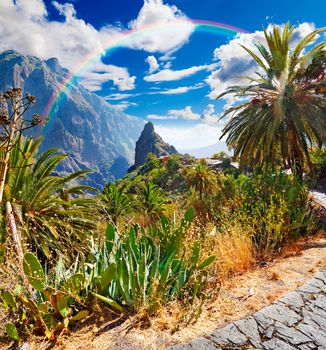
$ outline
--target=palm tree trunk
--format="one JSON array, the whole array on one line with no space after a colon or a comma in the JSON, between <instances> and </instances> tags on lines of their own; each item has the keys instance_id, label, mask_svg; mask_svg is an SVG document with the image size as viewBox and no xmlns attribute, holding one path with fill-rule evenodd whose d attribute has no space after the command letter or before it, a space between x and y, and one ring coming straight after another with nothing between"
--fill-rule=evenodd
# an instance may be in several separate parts
<instances>
[{"instance_id":1,"label":"palm tree trunk","mask_svg":"<svg viewBox=\"0 0 326 350\"><path fill-rule=\"evenodd\" d=\"M290 165L293 175L298 177L298 178L302 179L303 175L303 170L301 160L302 162L302 157L300 157L300 152L298 148L297 141L297 137L295 127L292 119L289 120L288 129L288 138L290 153Z\"/></svg>"},{"instance_id":2,"label":"palm tree trunk","mask_svg":"<svg viewBox=\"0 0 326 350\"><path fill-rule=\"evenodd\" d=\"M11 202L7 201L6 204L6 211L7 221L8 227L11 233L14 244L15 249L17 253L20 263L22 263L24 254L23 255L23 250L21 242L21 239L17 229L16 222L12 208Z\"/></svg>"}]
</instances>

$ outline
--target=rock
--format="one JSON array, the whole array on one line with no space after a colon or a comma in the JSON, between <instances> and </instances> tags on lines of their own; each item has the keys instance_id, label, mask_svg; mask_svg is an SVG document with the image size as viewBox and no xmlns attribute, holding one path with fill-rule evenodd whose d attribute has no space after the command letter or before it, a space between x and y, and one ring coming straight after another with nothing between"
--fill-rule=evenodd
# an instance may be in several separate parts
<instances>
[{"instance_id":1,"label":"rock","mask_svg":"<svg viewBox=\"0 0 326 350\"><path fill-rule=\"evenodd\" d=\"M277 338L273 338L270 340L266 341L262 344L264 349L267 350L295 350L296 348Z\"/></svg>"},{"instance_id":2,"label":"rock","mask_svg":"<svg viewBox=\"0 0 326 350\"><path fill-rule=\"evenodd\" d=\"M257 323L253 317L248 317L248 318L241 320L237 321L234 323L237 328L248 338L255 348L259 348L261 341L260 335L258 329Z\"/></svg>"},{"instance_id":3,"label":"rock","mask_svg":"<svg viewBox=\"0 0 326 350\"><path fill-rule=\"evenodd\" d=\"M51 118L44 127L39 126L30 131L35 134L42 135L44 139L41 147L42 151L51 148L59 148L69 156L58 170L64 173L86 168L94 170L97 174L90 179L90 184L100 188L109 180L113 180L125 174L129 166L133 163L135 144L145 124L142 119L127 115L107 103L105 99L87 90L75 81L62 95L59 103L55 106L53 115L47 116ZM0 53L0 92L12 87L22 87L25 94L27 92L36 97L36 105L26 115L29 119L32 114L37 113L41 115L45 114L49 102L55 91L60 90L62 85L69 73L66 69L61 67L58 60L54 58L44 61L32 56L25 56L11 50ZM112 172L109 170L113 166Z\"/></svg>"},{"instance_id":4,"label":"rock","mask_svg":"<svg viewBox=\"0 0 326 350\"><path fill-rule=\"evenodd\" d=\"M300 321L302 318L301 316L290 309L284 306L278 305L279 304L274 304L264 308L259 312L266 316L276 321L278 321L285 324L289 326L291 326Z\"/></svg>"},{"instance_id":5,"label":"rock","mask_svg":"<svg viewBox=\"0 0 326 350\"><path fill-rule=\"evenodd\" d=\"M131 170L132 170L146 163L148 154L151 153L155 154L158 157L172 155L178 153L176 149L172 146L163 141L163 139L155 132L153 124L149 121L145 126L136 144L135 155L135 163Z\"/></svg>"},{"instance_id":6,"label":"rock","mask_svg":"<svg viewBox=\"0 0 326 350\"><path fill-rule=\"evenodd\" d=\"M262 333L269 328L274 324L274 320L260 312L256 312L253 316L257 322L260 330Z\"/></svg>"},{"instance_id":7,"label":"rock","mask_svg":"<svg viewBox=\"0 0 326 350\"><path fill-rule=\"evenodd\" d=\"M226 345L230 343L238 346L243 345L248 341L247 337L240 332L234 324L231 324L223 328L219 329L218 329L212 333L211 334L212 340L218 345Z\"/></svg>"},{"instance_id":8,"label":"rock","mask_svg":"<svg viewBox=\"0 0 326 350\"><path fill-rule=\"evenodd\" d=\"M301 294L300 294L296 292L289 292L284 296L277 300L276 304L277 303L281 305L286 305L292 309L296 312L300 312L301 308L304 306L304 302L302 297Z\"/></svg>"},{"instance_id":9,"label":"rock","mask_svg":"<svg viewBox=\"0 0 326 350\"><path fill-rule=\"evenodd\" d=\"M321 271L320 271L316 273L314 277L317 279L321 280L326 286L326 273Z\"/></svg>"},{"instance_id":10,"label":"rock","mask_svg":"<svg viewBox=\"0 0 326 350\"><path fill-rule=\"evenodd\" d=\"M276 330L275 336L277 335L278 337L283 339L294 346L306 343L311 342L311 338L308 337L299 331L293 328L287 326L279 322L275 322L275 332Z\"/></svg>"}]
</instances>

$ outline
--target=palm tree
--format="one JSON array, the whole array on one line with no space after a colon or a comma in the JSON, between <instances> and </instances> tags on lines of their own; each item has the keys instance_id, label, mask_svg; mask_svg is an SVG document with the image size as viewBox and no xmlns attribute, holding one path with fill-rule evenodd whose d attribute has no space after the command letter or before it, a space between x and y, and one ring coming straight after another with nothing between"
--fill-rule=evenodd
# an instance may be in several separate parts
<instances>
[{"instance_id":1,"label":"palm tree","mask_svg":"<svg viewBox=\"0 0 326 350\"><path fill-rule=\"evenodd\" d=\"M145 215L148 219L149 223L151 223L161 216L166 211L166 206L170 201L164 194L161 188L151 182L147 182L138 189L137 194L136 207L136 211L140 213Z\"/></svg>"},{"instance_id":2,"label":"palm tree","mask_svg":"<svg viewBox=\"0 0 326 350\"><path fill-rule=\"evenodd\" d=\"M326 90L326 62L325 41L308 48L316 39L319 33L324 32L326 28L316 30L305 37L291 50L291 43L295 27L287 23L282 31L276 26L270 31L264 30L267 47L260 43L255 45L260 55L243 46L246 51L253 57L260 69L256 77L244 77L249 80L250 84L245 86L231 86L217 98L230 94L247 98L246 102L238 105L227 110L222 117L233 115L224 128L221 138L227 134L227 145L235 148L235 156L239 156L243 164L257 164L278 162L289 167L296 173L302 174L305 167L309 169L311 165L309 154L309 146L315 145L321 148L325 141L326 135L326 102L325 98Z\"/></svg>"},{"instance_id":3,"label":"palm tree","mask_svg":"<svg viewBox=\"0 0 326 350\"><path fill-rule=\"evenodd\" d=\"M199 197L202 201L204 193L209 194L212 194L217 187L217 183L218 179L215 170L209 167L205 159L201 159L195 166L190 168L186 170L185 179L189 187L194 188L199 193Z\"/></svg>"},{"instance_id":4,"label":"palm tree","mask_svg":"<svg viewBox=\"0 0 326 350\"><path fill-rule=\"evenodd\" d=\"M38 149L41 142L40 138L34 140L30 138L25 140L21 138L11 151L9 170L6 178L5 195L6 204L10 203L7 211L11 209L11 216L7 214L7 226L16 225L23 236L23 240L36 251L49 258L54 254L62 254L67 257L72 256L83 250L87 244L86 240L89 230L95 229L94 208L95 201L85 196L86 191L95 191L92 187L81 185L71 185L73 181L85 178L87 171L79 171L66 176L60 176L53 173L66 156L58 153L56 149L49 150L37 156ZM9 231L13 232L12 226Z\"/></svg>"},{"instance_id":5,"label":"palm tree","mask_svg":"<svg viewBox=\"0 0 326 350\"><path fill-rule=\"evenodd\" d=\"M119 188L116 184L110 183L104 187L101 196L101 200L104 206L105 211L109 216L115 225L116 225L119 217L130 212L131 210L131 199L129 195L125 193L123 188Z\"/></svg>"}]
</instances>

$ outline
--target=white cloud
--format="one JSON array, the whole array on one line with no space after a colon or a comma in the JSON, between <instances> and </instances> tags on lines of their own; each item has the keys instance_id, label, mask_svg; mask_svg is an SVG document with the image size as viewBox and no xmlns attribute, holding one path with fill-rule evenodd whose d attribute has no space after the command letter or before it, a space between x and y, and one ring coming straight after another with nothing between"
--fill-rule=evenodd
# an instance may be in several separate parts
<instances>
[{"instance_id":1,"label":"white cloud","mask_svg":"<svg viewBox=\"0 0 326 350\"><path fill-rule=\"evenodd\" d=\"M113 93L115 94L111 94L105 97L106 100L116 101L123 100L127 98L139 96L141 94L135 93L136 94L122 93Z\"/></svg>"},{"instance_id":2,"label":"white cloud","mask_svg":"<svg viewBox=\"0 0 326 350\"><path fill-rule=\"evenodd\" d=\"M135 84L136 76L130 76L127 68L112 65L108 65L98 62L97 64L92 66L90 71L83 72L83 74L80 78L80 82L87 88L92 91L98 91L102 89L102 84L108 81L112 81L115 86L121 91L131 90L135 88Z\"/></svg>"},{"instance_id":3,"label":"white cloud","mask_svg":"<svg viewBox=\"0 0 326 350\"><path fill-rule=\"evenodd\" d=\"M189 91L199 89L205 86L205 84L201 83L200 83L190 86L183 86L175 88L168 89L156 91L154 92L150 92L150 94L157 94L170 95L187 93Z\"/></svg>"},{"instance_id":4,"label":"white cloud","mask_svg":"<svg viewBox=\"0 0 326 350\"><path fill-rule=\"evenodd\" d=\"M120 111L124 111L128 108L132 106L137 106L137 103L126 101L121 101L120 103L112 105L112 106Z\"/></svg>"},{"instance_id":5,"label":"white cloud","mask_svg":"<svg viewBox=\"0 0 326 350\"><path fill-rule=\"evenodd\" d=\"M165 116L163 115L151 114L147 116L148 119L159 120L174 120L179 119L191 121L200 121L201 123L212 124L219 124L219 115L215 115L215 109L213 104L208 104L201 115L193 112L191 106L187 106L183 109L173 109L169 110Z\"/></svg>"},{"instance_id":6,"label":"white cloud","mask_svg":"<svg viewBox=\"0 0 326 350\"><path fill-rule=\"evenodd\" d=\"M144 4L138 15L137 20L131 21L129 25L132 30L139 30L149 28L150 30L146 31L141 35L131 41L129 47L138 49L142 49L148 52L160 52L170 54L178 49L187 42L194 29L194 26L188 18L175 6L164 4L162 0L144 0Z\"/></svg>"},{"instance_id":7,"label":"white cloud","mask_svg":"<svg viewBox=\"0 0 326 350\"><path fill-rule=\"evenodd\" d=\"M53 5L60 15L64 17L63 21L54 21L49 19L46 6L44 0L0 0L0 52L13 48L23 54L34 55L42 59L57 57L61 65L76 73L75 69L87 58L98 53L99 57L110 45L118 42L122 46L166 54L180 47L187 41L193 30L192 22L174 6L163 4L162 0L144 0L144 4L136 20L132 21L127 28L109 25L97 29L82 19L80 19L72 3L61 3L53 1ZM121 90L127 90L132 88L134 84L134 77L127 76L125 68L110 66L103 69L103 75L91 67L86 70L83 82L85 86L93 90L98 90L106 77L113 82ZM145 30L142 35L128 37L130 29L135 30ZM175 32L174 22L178 30ZM146 30L153 26L153 30Z\"/></svg>"},{"instance_id":8,"label":"white cloud","mask_svg":"<svg viewBox=\"0 0 326 350\"><path fill-rule=\"evenodd\" d=\"M212 70L218 65L214 64L208 64L210 65L205 65L195 66L188 68L180 70L176 70L166 69L162 70L157 73L147 76L144 77L144 80L148 82L153 82L172 81L179 80L190 76L200 71L205 70L211 71Z\"/></svg>"},{"instance_id":9,"label":"white cloud","mask_svg":"<svg viewBox=\"0 0 326 350\"><path fill-rule=\"evenodd\" d=\"M219 115L213 114L215 113L215 109L213 104L208 104L203 113L201 116L201 120L205 123L210 124L215 124L219 123Z\"/></svg>"},{"instance_id":10,"label":"white cloud","mask_svg":"<svg viewBox=\"0 0 326 350\"><path fill-rule=\"evenodd\" d=\"M211 93L208 95L213 99L226 90L228 86L245 84L248 82L244 79L240 76L254 76L256 71L259 71L259 67L251 57L240 45L240 44L245 46L257 53L259 52L254 45L259 42L266 44L263 31L257 31L253 33L242 33L228 43L215 49L214 53L214 57L218 62L218 68L212 72L206 81L211 87ZM315 29L314 25L310 23L301 23L295 30L292 42L292 48L301 39ZM235 102L231 95L224 98L228 101L228 106ZM273 27L269 24L268 31Z\"/></svg>"},{"instance_id":11,"label":"white cloud","mask_svg":"<svg viewBox=\"0 0 326 350\"><path fill-rule=\"evenodd\" d=\"M170 61L166 62L163 66L164 69L170 69L172 67L172 63L173 62Z\"/></svg>"},{"instance_id":12,"label":"white cloud","mask_svg":"<svg viewBox=\"0 0 326 350\"><path fill-rule=\"evenodd\" d=\"M217 126L202 123L192 127L168 127L160 125L155 125L155 129L164 140L170 144L174 145L178 149L190 149L199 148L214 144L219 141L219 137L221 136L221 129Z\"/></svg>"},{"instance_id":13,"label":"white cloud","mask_svg":"<svg viewBox=\"0 0 326 350\"><path fill-rule=\"evenodd\" d=\"M171 115L167 116L163 116L155 114L149 114L148 116L147 114L147 119L156 120L175 120L179 118L176 117Z\"/></svg>"},{"instance_id":14,"label":"white cloud","mask_svg":"<svg viewBox=\"0 0 326 350\"><path fill-rule=\"evenodd\" d=\"M176 109L172 110L169 110L168 115L171 116L181 119L188 120L198 120L200 117L200 115L196 113L193 112L191 106L187 106L183 109L177 110Z\"/></svg>"},{"instance_id":15,"label":"white cloud","mask_svg":"<svg viewBox=\"0 0 326 350\"><path fill-rule=\"evenodd\" d=\"M159 65L156 59L153 55L148 56L145 60L149 65L149 72L150 74L154 72L158 69L159 69Z\"/></svg>"},{"instance_id":16,"label":"white cloud","mask_svg":"<svg viewBox=\"0 0 326 350\"><path fill-rule=\"evenodd\" d=\"M76 17L76 11L73 5L74 4L69 3L61 4L56 1L53 1L52 3L54 7L58 10L59 14L65 17L68 23Z\"/></svg>"},{"instance_id":17,"label":"white cloud","mask_svg":"<svg viewBox=\"0 0 326 350\"><path fill-rule=\"evenodd\" d=\"M174 120L178 119L189 120L198 120L200 119L200 115L192 111L192 107L191 106L187 106L183 109L175 109L169 110L166 116L162 116L154 114L151 114L147 116L148 119L165 120Z\"/></svg>"}]
</instances>

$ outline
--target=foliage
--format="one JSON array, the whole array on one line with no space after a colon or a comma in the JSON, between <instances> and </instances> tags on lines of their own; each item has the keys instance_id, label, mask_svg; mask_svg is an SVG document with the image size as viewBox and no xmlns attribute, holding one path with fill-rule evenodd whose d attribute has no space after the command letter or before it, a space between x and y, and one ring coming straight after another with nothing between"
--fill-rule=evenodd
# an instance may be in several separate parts
<instances>
[{"instance_id":1,"label":"foliage","mask_svg":"<svg viewBox=\"0 0 326 350\"><path fill-rule=\"evenodd\" d=\"M185 171L185 179L188 186L194 188L199 194L200 201L203 199L204 194L212 194L217 188L217 181L218 181L216 172L208 166L207 162L202 158L195 166L191 167Z\"/></svg>"},{"instance_id":2,"label":"foliage","mask_svg":"<svg viewBox=\"0 0 326 350\"><path fill-rule=\"evenodd\" d=\"M1 158L0 167L0 205L3 200L3 196L10 158L10 155L12 148L17 147L17 143L23 132L44 122L44 120L39 115L35 114L33 115L31 120L26 120L25 115L26 111L34 105L36 98L27 93L24 97L22 94L22 88L12 88L0 94L0 160Z\"/></svg>"},{"instance_id":3,"label":"foliage","mask_svg":"<svg viewBox=\"0 0 326 350\"><path fill-rule=\"evenodd\" d=\"M113 183L109 183L104 187L102 193L101 198L102 204L103 202L105 212L110 219L111 219L114 224L116 224L120 216L127 214L132 210L132 200L130 195L126 194L124 188L120 187Z\"/></svg>"},{"instance_id":4,"label":"foliage","mask_svg":"<svg viewBox=\"0 0 326 350\"><path fill-rule=\"evenodd\" d=\"M115 226L108 224L105 243L94 245L90 255L85 258L77 259L70 268L66 270L63 259L59 259L55 268L49 271L45 271L37 257L32 253L25 253L23 263L24 277L13 290L4 289L0 290L0 296L15 321L15 325L9 322L7 326L8 335L16 340L28 333L28 329L32 325L34 331L43 333L48 339L53 340L65 328L87 317L94 308L94 298L105 303L118 312L129 312L134 313L144 309L151 314L156 312L163 304L174 298L181 298L186 290L192 299L199 297L205 284L207 274L206 267L212 263L215 257L210 256L200 262L200 242L194 242L191 256L187 257L183 254L182 241L186 232L194 217L194 212L190 209L185 214L179 225L169 222L167 218L162 217L160 225L147 229L132 227L124 233L118 233Z\"/></svg>"},{"instance_id":5,"label":"foliage","mask_svg":"<svg viewBox=\"0 0 326 350\"><path fill-rule=\"evenodd\" d=\"M182 238L193 217L193 211L188 209L178 227L173 227L166 217L162 217L160 225L147 229L140 230L136 227L131 227L129 231L123 234L118 234L112 225L108 225L106 244L100 255L94 254L96 273L89 269L89 274L99 281L98 290L94 295L119 311L124 308L134 313L144 308L149 314L153 313L169 300L175 297L181 297L183 291L191 281L192 298L195 298L203 287L203 271L214 259L213 255L199 263L200 249L199 242L194 243L192 257L186 258L182 253ZM110 278L104 278L110 268Z\"/></svg>"},{"instance_id":6,"label":"foliage","mask_svg":"<svg viewBox=\"0 0 326 350\"><path fill-rule=\"evenodd\" d=\"M40 262L34 254L27 252L24 256L24 261L25 287L27 285L27 292L22 285L18 284L14 290L0 290L0 297L15 320L15 325L11 321L7 325L7 333L9 337L15 340L19 340L20 336L28 334L31 326L33 326L33 331L44 334L50 340L54 340L59 333L70 324L81 320L88 316L90 312L83 304L80 297L83 291L84 280L82 274L65 271L65 276L61 276L57 268L56 274L46 274Z\"/></svg>"},{"instance_id":7,"label":"foliage","mask_svg":"<svg viewBox=\"0 0 326 350\"><path fill-rule=\"evenodd\" d=\"M325 43L321 42L308 49L308 46L314 43L319 33L324 32L325 28L314 31L305 37L291 50L291 41L293 37L295 28L287 23L282 31L276 26L270 31L264 30L267 47L260 43L256 45L259 55L247 48L243 47L253 58L259 67L256 78L248 77L250 84L246 86L232 86L218 97L222 97L228 94L233 94L237 97L245 97L248 101L228 109L223 116L232 115L230 121L226 124L221 137L227 135L227 145L235 149L235 156L240 156L242 164L260 164L265 163L281 165L285 164L291 168L294 173L302 174L303 170L312 167L309 155L309 145L315 145L321 147L326 137L326 126L325 121L326 105L325 92L326 76Z\"/></svg>"},{"instance_id":8,"label":"foliage","mask_svg":"<svg viewBox=\"0 0 326 350\"><path fill-rule=\"evenodd\" d=\"M290 176L281 171L277 172L267 169L257 170L250 176L241 175L235 183L237 189L234 196L231 200L235 206L232 210L235 210L234 216L252 236L255 247L256 253L260 258L266 258L282 245L285 239L298 236L305 232L312 222L312 214L307 205L308 193L308 187L300 180L293 176Z\"/></svg>"},{"instance_id":9,"label":"foliage","mask_svg":"<svg viewBox=\"0 0 326 350\"><path fill-rule=\"evenodd\" d=\"M48 258L61 252L66 258L74 256L85 247L88 231L95 227L93 212L95 205L94 199L85 198L86 191L93 191L92 187L81 185L70 185L73 181L84 178L88 171L79 171L66 176L55 175L55 171L59 164L64 160L66 156L58 153L56 149L49 150L39 155L38 150L41 142L41 138L34 140L21 138L12 150L10 156L10 166L6 181L6 187L5 194L6 200L11 202L19 228L24 240L33 250L41 253Z\"/></svg>"},{"instance_id":10,"label":"foliage","mask_svg":"<svg viewBox=\"0 0 326 350\"><path fill-rule=\"evenodd\" d=\"M136 199L136 211L143 215L147 218L149 223L155 222L164 212L166 208L165 206L169 203L169 199L165 195L163 191L157 186L151 182L147 182L147 183L143 185L138 189Z\"/></svg>"}]
</instances>

